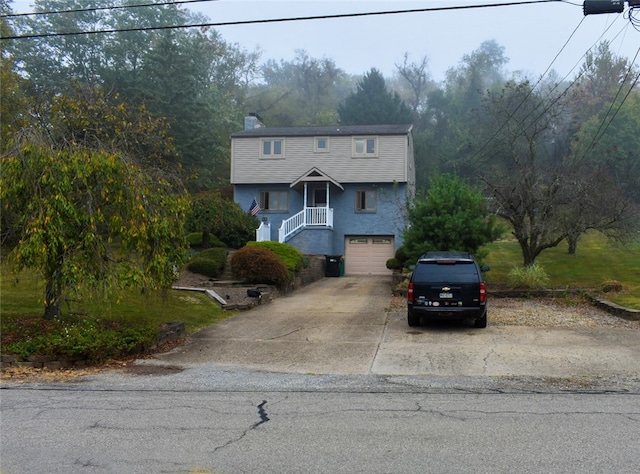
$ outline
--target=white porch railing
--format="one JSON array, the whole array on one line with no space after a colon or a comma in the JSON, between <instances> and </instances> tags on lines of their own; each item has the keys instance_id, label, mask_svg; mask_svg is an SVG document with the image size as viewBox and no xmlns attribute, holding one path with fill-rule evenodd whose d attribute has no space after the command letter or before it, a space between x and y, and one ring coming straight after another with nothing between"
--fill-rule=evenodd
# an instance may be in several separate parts
<instances>
[{"instance_id":1,"label":"white porch railing","mask_svg":"<svg viewBox=\"0 0 640 474\"><path fill-rule=\"evenodd\" d=\"M293 216L283 221L279 231L279 242L284 243L291 234L304 227L311 226L320 226L333 227L333 209L326 207L308 207Z\"/></svg>"},{"instance_id":2,"label":"white porch railing","mask_svg":"<svg viewBox=\"0 0 640 474\"><path fill-rule=\"evenodd\" d=\"M258 242L271 240L271 234L270 223L266 222L262 221L258 229L256 229L256 241Z\"/></svg>"}]
</instances>

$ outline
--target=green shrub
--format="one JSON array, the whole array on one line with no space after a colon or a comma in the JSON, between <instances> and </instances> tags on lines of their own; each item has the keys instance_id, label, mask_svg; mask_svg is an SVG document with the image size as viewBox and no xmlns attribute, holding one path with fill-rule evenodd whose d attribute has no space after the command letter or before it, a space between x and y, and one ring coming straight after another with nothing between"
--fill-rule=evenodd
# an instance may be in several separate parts
<instances>
[{"instance_id":1,"label":"green shrub","mask_svg":"<svg viewBox=\"0 0 640 474\"><path fill-rule=\"evenodd\" d=\"M279 288L286 288L292 279L290 272L278 256L272 251L266 248L259 246L246 246L233 253L231 260L232 273L235 278L243 280L250 283L262 283L275 285Z\"/></svg>"},{"instance_id":2,"label":"green shrub","mask_svg":"<svg viewBox=\"0 0 640 474\"><path fill-rule=\"evenodd\" d=\"M264 241L260 242L252 241L247 243L247 246L254 247L259 247L269 249L275 253L285 265L290 272L296 272L301 270L305 265L305 258L296 248L290 245L273 241Z\"/></svg>"},{"instance_id":3,"label":"green shrub","mask_svg":"<svg viewBox=\"0 0 640 474\"><path fill-rule=\"evenodd\" d=\"M189 232L206 231L210 233L213 241L213 234L228 247L236 249L242 247L246 242L255 238L255 231L261 223L256 217L248 213L232 200L225 197L218 191L200 193L191 197L191 208L187 218L186 227Z\"/></svg>"},{"instance_id":4,"label":"green shrub","mask_svg":"<svg viewBox=\"0 0 640 474\"><path fill-rule=\"evenodd\" d=\"M201 247L202 245L202 241L203 233L201 232L193 232L195 233L191 233L186 236L189 247Z\"/></svg>"},{"instance_id":5,"label":"green shrub","mask_svg":"<svg viewBox=\"0 0 640 474\"><path fill-rule=\"evenodd\" d=\"M19 355L24 358L35 355L83 359L93 362L98 362L110 358L130 354L152 346L158 334L158 329L150 325L140 324L135 326L92 319L85 319L77 321L56 319L47 323L47 330L19 340L5 346L2 352Z\"/></svg>"},{"instance_id":6,"label":"green shrub","mask_svg":"<svg viewBox=\"0 0 640 474\"><path fill-rule=\"evenodd\" d=\"M403 266L403 262L397 258L393 257L395 258L391 258L386 261L386 267L391 270L402 270Z\"/></svg>"},{"instance_id":7,"label":"green shrub","mask_svg":"<svg viewBox=\"0 0 640 474\"><path fill-rule=\"evenodd\" d=\"M407 251L406 247L402 244L396 251L394 257L398 260L399 260L402 265L402 267L406 267L408 261L410 257L409 253ZM413 263L415 262L410 262Z\"/></svg>"},{"instance_id":8,"label":"green shrub","mask_svg":"<svg viewBox=\"0 0 640 474\"><path fill-rule=\"evenodd\" d=\"M192 272L207 276L211 278L217 278L223 273L227 259L227 252L226 248L221 248L217 247L205 250L195 255L187 265L187 269Z\"/></svg>"},{"instance_id":9,"label":"green shrub","mask_svg":"<svg viewBox=\"0 0 640 474\"><path fill-rule=\"evenodd\" d=\"M188 243L191 248L202 248L203 244L203 232L195 232L187 235L187 239ZM208 247L211 248L225 248L227 247L225 243L221 241L218 237L212 234L209 234L209 239L210 239Z\"/></svg>"},{"instance_id":10,"label":"green shrub","mask_svg":"<svg viewBox=\"0 0 640 474\"><path fill-rule=\"evenodd\" d=\"M543 267L537 264L530 265L532 266L518 267L513 267L508 273L507 277L509 285L514 288L527 288L531 289L544 287L549 283L550 279Z\"/></svg>"}]
</instances>

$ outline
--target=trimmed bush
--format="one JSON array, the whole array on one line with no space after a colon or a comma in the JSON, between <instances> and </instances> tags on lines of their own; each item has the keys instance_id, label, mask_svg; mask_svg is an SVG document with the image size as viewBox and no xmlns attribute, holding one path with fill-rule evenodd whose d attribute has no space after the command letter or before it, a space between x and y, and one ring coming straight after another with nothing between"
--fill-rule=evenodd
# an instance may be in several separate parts
<instances>
[{"instance_id":1,"label":"trimmed bush","mask_svg":"<svg viewBox=\"0 0 640 474\"><path fill-rule=\"evenodd\" d=\"M254 247L259 247L269 249L275 253L285 265L290 272L296 272L301 270L305 265L305 258L296 248L290 245L273 241L266 241L260 242L252 241L247 243L247 246Z\"/></svg>"},{"instance_id":2,"label":"trimmed bush","mask_svg":"<svg viewBox=\"0 0 640 474\"><path fill-rule=\"evenodd\" d=\"M287 287L292 280L291 275L286 266L274 252L266 248L259 246L246 246L233 253L231 260L232 273L235 278L243 280L249 283L259 283L272 284L282 289Z\"/></svg>"},{"instance_id":3,"label":"trimmed bush","mask_svg":"<svg viewBox=\"0 0 640 474\"><path fill-rule=\"evenodd\" d=\"M226 264L227 256L227 252L226 248L221 248L210 248L195 255L187 265L187 269L192 272L207 276L211 278L218 278L223 272Z\"/></svg>"},{"instance_id":4,"label":"trimmed bush","mask_svg":"<svg viewBox=\"0 0 640 474\"><path fill-rule=\"evenodd\" d=\"M391 270L402 270L403 266L403 262L397 258L393 257L395 258L388 259L386 262L386 267Z\"/></svg>"},{"instance_id":5,"label":"trimmed bush","mask_svg":"<svg viewBox=\"0 0 640 474\"><path fill-rule=\"evenodd\" d=\"M533 264L533 265L521 267L513 267L508 274L507 278L510 286L514 288L525 288L532 289L545 287L549 282L549 277L543 267L537 264Z\"/></svg>"},{"instance_id":6,"label":"trimmed bush","mask_svg":"<svg viewBox=\"0 0 640 474\"><path fill-rule=\"evenodd\" d=\"M203 232L195 232L187 235L187 239L188 243L191 248L202 248L203 244ZM220 240L214 235L210 234L209 248L227 248L226 244Z\"/></svg>"},{"instance_id":7,"label":"trimmed bush","mask_svg":"<svg viewBox=\"0 0 640 474\"><path fill-rule=\"evenodd\" d=\"M186 236L189 247L193 248L196 247L201 247L203 238L202 240L203 235L202 232L193 232L195 233L191 233Z\"/></svg>"},{"instance_id":8,"label":"trimmed bush","mask_svg":"<svg viewBox=\"0 0 640 474\"><path fill-rule=\"evenodd\" d=\"M404 267L409 259L410 258L406 248L403 244L396 250L394 257L400 261L403 266Z\"/></svg>"}]
</instances>

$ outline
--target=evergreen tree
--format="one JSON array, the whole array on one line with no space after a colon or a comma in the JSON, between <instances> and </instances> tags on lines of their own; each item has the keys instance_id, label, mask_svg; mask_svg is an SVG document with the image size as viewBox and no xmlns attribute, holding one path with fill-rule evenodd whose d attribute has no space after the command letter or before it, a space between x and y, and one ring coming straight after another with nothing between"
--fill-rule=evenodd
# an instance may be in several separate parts
<instances>
[{"instance_id":1,"label":"evergreen tree","mask_svg":"<svg viewBox=\"0 0 640 474\"><path fill-rule=\"evenodd\" d=\"M384 78L377 69L373 68L357 85L357 90L346 98L344 102L338 106L339 123L343 125L397 124L403 124L412 123L412 113L410 109L402 100L397 92L391 92L387 90Z\"/></svg>"},{"instance_id":2,"label":"evergreen tree","mask_svg":"<svg viewBox=\"0 0 640 474\"><path fill-rule=\"evenodd\" d=\"M466 251L476 255L481 246L498 238L502 230L497 226L494 216L489 214L483 195L469 186L458 176L444 174L432 179L431 186L424 199L417 198L409 210L409 225L404 235L406 249L411 259L416 259L425 252L437 250L446 251Z\"/></svg>"}]
</instances>

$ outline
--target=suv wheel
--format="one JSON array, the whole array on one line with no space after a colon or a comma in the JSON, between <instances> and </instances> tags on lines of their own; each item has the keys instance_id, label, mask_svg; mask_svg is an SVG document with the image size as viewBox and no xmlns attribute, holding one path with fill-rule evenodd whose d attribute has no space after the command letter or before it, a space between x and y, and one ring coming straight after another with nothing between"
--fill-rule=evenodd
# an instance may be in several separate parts
<instances>
[{"instance_id":1,"label":"suv wheel","mask_svg":"<svg viewBox=\"0 0 640 474\"><path fill-rule=\"evenodd\" d=\"M487 326L487 313L485 312L482 317L479 318L475 320L475 327L478 328L486 328Z\"/></svg>"},{"instance_id":2,"label":"suv wheel","mask_svg":"<svg viewBox=\"0 0 640 474\"><path fill-rule=\"evenodd\" d=\"M417 326L419 326L420 322L420 317L409 312L408 311L407 317L408 321L408 325L412 327Z\"/></svg>"}]
</instances>

